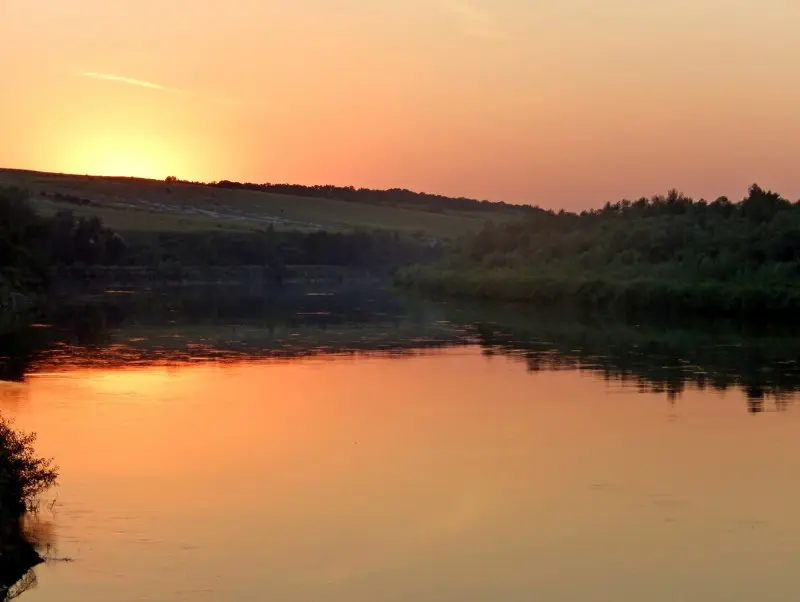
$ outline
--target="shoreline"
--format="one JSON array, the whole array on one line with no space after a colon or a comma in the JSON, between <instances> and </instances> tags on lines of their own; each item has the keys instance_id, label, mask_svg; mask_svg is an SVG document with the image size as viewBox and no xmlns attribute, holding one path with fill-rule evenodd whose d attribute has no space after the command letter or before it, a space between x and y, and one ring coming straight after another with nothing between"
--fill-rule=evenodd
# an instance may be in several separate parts
<instances>
[{"instance_id":1,"label":"shoreline","mask_svg":"<svg viewBox=\"0 0 800 602\"><path fill-rule=\"evenodd\" d=\"M749 280L731 282L711 281L682 281L641 277L634 277L627 279L591 274L575 277L557 276L511 269L467 269L416 266L400 270L395 279L396 285L409 289L416 289L426 296L522 303L534 306L664 313L688 312L700 315L720 315L757 318L785 316L800 311L800 287L778 282L760 282Z\"/></svg>"}]
</instances>

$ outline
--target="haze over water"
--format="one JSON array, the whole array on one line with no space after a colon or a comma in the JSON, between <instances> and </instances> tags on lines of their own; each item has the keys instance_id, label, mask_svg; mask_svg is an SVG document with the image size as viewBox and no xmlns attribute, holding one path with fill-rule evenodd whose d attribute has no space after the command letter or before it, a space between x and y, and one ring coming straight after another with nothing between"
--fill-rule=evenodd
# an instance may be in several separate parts
<instances>
[{"instance_id":1,"label":"haze over water","mask_svg":"<svg viewBox=\"0 0 800 602\"><path fill-rule=\"evenodd\" d=\"M403 600L708 601L795 601L800 589L794 562L800 550L798 416L794 402L797 373L773 341L771 358L754 341L712 346L698 333L682 363L670 358L671 343L657 337L636 359L616 357L612 337L599 354L595 326L581 325L582 342L571 346L553 325L549 339L512 337L508 311L481 314L439 305L405 305L381 294L337 306L336 295L306 296L307 305L285 315L274 302L270 313L233 323L224 307L202 321L184 308L170 324L155 310L138 314L107 307L102 320L81 319L39 350L20 354L25 381L0 385L0 406L25 430L38 431L37 451L60 464L61 476L53 512L44 510L41 518L53 524L55 555L74 560L37 567L38 586L23 595L25 600L284 600L399 601ZM750 363L730 361L729 350L739 348ZM717 343L734 335L715 334Z\"/></svg>"}]
</instances>

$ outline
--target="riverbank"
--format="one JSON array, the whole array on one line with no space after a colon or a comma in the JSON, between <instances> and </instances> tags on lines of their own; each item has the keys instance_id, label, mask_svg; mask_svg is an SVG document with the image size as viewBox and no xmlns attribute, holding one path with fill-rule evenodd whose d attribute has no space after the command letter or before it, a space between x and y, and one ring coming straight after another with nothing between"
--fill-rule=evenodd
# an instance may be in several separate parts
<instances>
[{"instance_id":1,"label":"riverbank","mask_svg":"<svg viewBox=\"0 0 800 602\"><path fill-rule=\"evenodd\" d=\"M9 421L0 416L0 600L11 599L35 582L35 577L29 571L44 560L24 529L24 517L36 512L41 494L56 483L58 470L49 459L38 458L33 447L36 438L35 434L18 432Z\"/></svg>"},{"instance_id":2,"label":"riverbank","mask_svg":"<svg viewBox=\"0 0 800 602\"><path fill-rule=\"evenodd\" d=\"M418 290L427 295L438 297L467 298L528 303L541 306L592 308L607 310L678 313L721 314L756 317L787 314L800 310L800 285L775 279L769 280L748 279L730 282L719 282L711 280L685 280L638 277L626 278L593 274L571 275L542 274L517 268L449 268L438 266L416 266L398 271L395 282L402 287Z\"/></svg>"},{"instance_id":3,"label":"riverbank","mask_svg":"<svg viewBox=\"0 0 800 602\"><path fill-rule=\"evenodd\" d=\"M515 222L488 225L481 231L454 242L437 264L402 270L397 281L430 294L524 302L535 305L573 306L633 311L715 314L769 318L798 311L800 301L800 203L792 203L776 193L753 184L744 199L735 203L723 196L712 202L690 199L674 189L664 196L608 203L601 209L577 213L546 211L535 212Z\"/></svg>"}]
</instances>

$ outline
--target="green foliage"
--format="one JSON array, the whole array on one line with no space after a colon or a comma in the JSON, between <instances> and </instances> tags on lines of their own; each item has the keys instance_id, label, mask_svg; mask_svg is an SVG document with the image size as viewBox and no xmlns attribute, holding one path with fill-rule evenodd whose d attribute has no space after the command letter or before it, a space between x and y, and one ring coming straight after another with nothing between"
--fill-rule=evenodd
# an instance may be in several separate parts
<instances>
[{"instance_id":1,"label":"green foliage","mask_svg":"<svg viewBox=\"0 0 800 602\"><path fill-rule=\"evenodd\" d=\"M602 209L578 214L538 210L519 221L488 225L480 231L459 240L447 260L435 267L406 270L399 280L437 293L549 303L572 303L596 306L618 305L665 310L677 308L738 313L792 310L800 307L800 204L792 204L777 194L753 184L744 200L733 204L723 197L711 203L693 200L674 190L664 196L606 204Z\"/></svg>"},{"instance_id":2,"label":"green foliage","mask_svg":"<svg viewBox=\"0 0 800 602\"><path fill-rule=\"evenodd\" d=\"M53 269L71 266L79 271L95 266L144 266L154 268L176 279L182 279L185 267L234 266L260 266L269 268L279 281L289 265L317 265L388 269L404 264L426 261L440 256L440 246L422 237L381 230L344 233L321 231L277 231L271 225L262 231L235 231L131 232L123 238L105 226L98 217L77 217L67 209L48 217L40 216L33 210L24 191L17 189L0 189L0 305L14 291L31 290L45 287Z\"/></svg>"},{"instance_id":3,"label":"green foliage","mask_svg":"<svg viewBox=\"0 0 800 602\"><path fill-rule=\"evenodd\" d=\"M71 265L78 262L94 265L100 263L114 263L124 255L126 248L125 242L116 234L104 226L98 218L75 217L71 211L62 211L51 217L42 217L35 212L29 202L27 193L19 188L0 189L0 291L17 289L26 290L38 288L46 284L48 268L54 265Z\"/></svg>"},{"instance_id":4,"label":"green foliage","mask_svg":"<svg viewBox=\"0 0 800 602\"><path fill-rule=\"evenodd\" d=\"M391 267L430 259L440 256L440 248L416 237L385 231L368 231L351 233L279 231L270 228L265 231L247 231L130 233L126 238L130 248L126 261L127 265L163 265L169 262L190 266L232 266L255 265L268 266L282 273L287 265L317 265L363 267Z\"/></svg>"}]
</instances>

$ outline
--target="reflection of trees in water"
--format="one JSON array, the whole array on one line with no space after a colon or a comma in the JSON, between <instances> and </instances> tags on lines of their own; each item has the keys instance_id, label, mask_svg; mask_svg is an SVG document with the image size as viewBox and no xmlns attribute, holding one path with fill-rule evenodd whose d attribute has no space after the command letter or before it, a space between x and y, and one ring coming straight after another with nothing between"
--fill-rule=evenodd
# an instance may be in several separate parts
<instances>
[{"instance_id":1,"label":"reflection of trees in water","mask_svg":"<svg viewBox=\"0 0 800 602\"><path fill-rule=\"evenodd\" d=\"M342 323L369 323L377 317L407 316L409 306L391 289L376 287L339 286L334 288L322 285L296 285L268 293L255 291L243 286L204 286L170 289L158 291L137 291L133 294L98 295L89 303L72 303L60 311L61 315L71 312L84 315L88 312L103 313L113 325L163 326L169 324L197 324L220 325L257 322L264 324L309 324L332 325Z\"/></svg>"},{"instance_id":2,"label":"reflection of trees in water","mask_svg":"<svg viewBox=\"0 0 800 602\"><path fill-rule=\"evenodd\" d=\"M11 600L18 597L25 592L35 587L37 583L34 568L45 560L37 550L36 542L31 539L19 519L6 518L0 520L0 600Z\"/></svg>"},{"instance_id":3,"label":"reflection of trees in water","mask_svg":"<svg viewBox=\"0 0 800 602\"><path fill-rule=\"evenodd\" d=\"M454 344L457 338L450 327L437 322L429 306L411 305L389 289L352 287L333 291L319 287L297 286L277 294L264 295L228 287L200 287L163 292L101 295L87 301L72 300L54 305L42 319L50 328L29 328L0 338L0 349L7 350L7 356L0 359L0 380L21 380L35 364L57 369L58 365L107 366L129 366L135 364L169 363L182 364L192 361L211 360L216 362L235 361L248 358L288 358L331 353L342 354L371 352L411 354L420 349Z\"/></svg>"},{"instance_id":4,"label":"reflection of trees in water","mask_svg":"<svg viewBox=\"0 0 800 602\"><path fill-rule=\"evenodd\" d=\"M731 328L701 328L631 325L623 321L587 322L574 319L522 315L506 312L502 321L491 321L469 311L460 315L463 322L466 317L485 352L501 354L522 359L530 371L555 370L575 370L591 372L610 382L616 382L643 392L663 393L673 402L688 388L722 391L737 387L746 394L749 412L756 413L765 411L768 400L776 411L785 411L793 395L800 391L800 343L795 337L778 335L766 328L754 334Z\"/></svg>"},{"instance_id":5,"label":"reflection of trees in water","mask_svg":"<svg viewBox=\"0 0 800 602\"><path fill-rule=\"evenodd\" d=\"M792 396L800 390L800 340L792 337L792 326L784 324L775 329L756 326L748 330L738 324L657 324L639 316L635 323L625 319L536 312L528 309L450 303L442 305L409 302L390 290L373 287L334 288L298 286L270 296L226 287L188 289L177 292L104 295L90 303L59 304L44 319L55 326L0 337L0 349L9 350L0 361L0 379L20 380L32 363L81 362L85 365L129 365L133 363L182 363L204 359L230 362L252 357L289 358L320 354L373 352L411 354L418 350L477 341L486 356L497 353L523 359L529 370L581 370L641 391L662 393L675 402L688 387L710 391L743 390L753 414L768 409L786 410ZM155 340L168 330L181 335L177 338ZM440 322L443 315L449 318L448 325ZM132 340L142 332L141 341Z\"/></svg>"},{"instance_id":6,"label":"reflection of trees in water","mask_svg":"<svg viewBox=\"0 0 800 602\"><path fill-rule=\"evenodd\" d=\"M0 542L0 548L11 551L10 556L0 555L0 602L15 599L38 585L35 569L39 564L55 562L71 562L70 558L60 558L54 555L54 536L51 522L42 521L37 511L25 514L21 520L14 521L11 526L14 530L13 536ZM6 597L2 597L4 591Z\"/></svg>"},{"instance_id":7,"label":"reflection of trees in water","mask_svg":"<svg viewBox=\"0 0 800 602\"><path fill-rule=\"evenodd\" d=\"M49 350L59 346L74 345L88 350L99 349L112 343L111 331L120 325L122 318L117 308L90 304L77 308L59 304L50 309L42 318L48 325L34 325L0 335L0 380L21 381L30 365Z\"/></svg>"},{"instance_id":8,"label":"reflection of trees in water","mask_svg":"<svg viewBox=\"0 0 800 602\"><path fill-rule=\"evenodd\" d=\"M30 569L15 583L6 590L4 600L13 600L28 591L35 588L38 584L36 575L33 569Z\"/></svg>"},{"instance_id":9,"label":"reflection of trees in water","mask_svg":"<svg viewBox=\"0 0 800 602\"><path fill-rule=\"evenodd\" d=\"M36 587L37 583L35 568L42 563L70 561L68 558L59 558L54 555L54 537L52 523L41 520L38 511L24 513L21 517L5 511L0 518L0 602L11 600Z\"/></svg>"}]
</instances>

